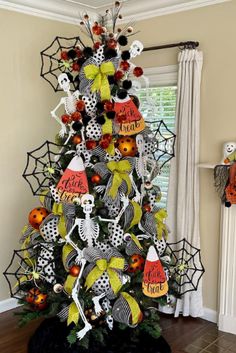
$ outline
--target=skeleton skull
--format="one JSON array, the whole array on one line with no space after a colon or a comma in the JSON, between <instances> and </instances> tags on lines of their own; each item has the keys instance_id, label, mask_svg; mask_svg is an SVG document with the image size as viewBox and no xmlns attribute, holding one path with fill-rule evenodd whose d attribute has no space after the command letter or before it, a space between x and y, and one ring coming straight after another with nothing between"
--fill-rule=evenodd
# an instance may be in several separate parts
<instances>
[{"instance_id":1,"label":"skeleton skull","mask_svg":"<svg viewBox=\"0 0 236 353\"><path fill-rule=\"evenodd\" d=\"M133 58L137 56L138 55L140 55L143 50L144 46L143 45L140 41L136 40L134 41L133 41L130 48L130 52L131 58Z\"/></svg>"},{"instance_id":2,"label":"skeleton skull","mask_svg":"<svg viewBox=\"0 0 236 353\"><path fill-rule=\"evenodd\" d=\"M86 194L81 197L81 207L83 208L83 212L86 214L91 214L94 206L94 196L90 194Z\"/></svg>"},{"instance_id":3,"label":"skeleton skull","mask_svg":"<svg viewBox=\"0 0 236 353\"><path fill-rule=\"evenodd\" d=\"M224 144L224 159L228 157L230 154L236 150L236 142L228 142Z\"/></svg>"},{"instance_id":4,"label":"skeleton skull","mask_svg":"<svg viewBox=\"0 0 236 353\"><path fill-rule=\"evenodd\" d=\"M60 74L58 78L58 82L61 88L66 92L68 92L70 89L70 81L66 73L61 73L63 74Z\"/></svg>"}]
</instances>

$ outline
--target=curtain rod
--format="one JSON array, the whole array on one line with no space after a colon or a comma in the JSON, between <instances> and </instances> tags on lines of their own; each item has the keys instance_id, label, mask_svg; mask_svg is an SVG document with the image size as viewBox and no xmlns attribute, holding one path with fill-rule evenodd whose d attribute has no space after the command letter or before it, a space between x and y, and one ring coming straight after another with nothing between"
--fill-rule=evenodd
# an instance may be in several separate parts
<instances>
[{"instance_id":1,"label":"curtain rod","mask_svg":"<svg viewBox=\"0 0 236 353\"><path fill-rule=\"evenodd\" d=\"M191 41L185 41L187 42L182 42L170 44L163 45L157 46L148 47L143 49L143 51L151 51L163 49L178 47L182 49L183 48L194 49L198 47L199 46L199 42Z\"/></svg>"}]
</instances>

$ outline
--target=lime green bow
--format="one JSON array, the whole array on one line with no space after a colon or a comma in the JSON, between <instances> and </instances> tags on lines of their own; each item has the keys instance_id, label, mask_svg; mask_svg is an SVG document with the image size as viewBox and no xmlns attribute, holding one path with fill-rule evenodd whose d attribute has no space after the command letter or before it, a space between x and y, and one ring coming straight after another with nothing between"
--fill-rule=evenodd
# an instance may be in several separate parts
<instances>
[{"instance_id":1,"label":"lime green bow","mask_svg":"<svg viewBox=\"0 0 236 353\"><path fill-rule=\"evenodd\" d=\"M131 181L129 175L131 171L131 165L128 160L124 160L118 162L112 161L107 163L107 167L109 170L113 175L112 184L108 193L113 199L116 197L118 190L122 183L122 181L125 181L127 185L127 190L128 188L127 194L129 194L131 190Z\"/></svg>"},{"instance_id":2,"label":"lime green bow","mask_svg":"<svg viewBox=\"0 0 236 353\"><path fill-rule=\"evenodd\" d=\"M116 295L122 287L122 283L117 272L117 270L124 270L124 268L125 262L123 258L115 257L111 257L110 261L109 262L105 259L100 259L96 261L96 265L88 275L86 279L86 281L85 285L87 288L87 290L92 287L96 280L100 278L105 271L106 271L109 277L110 283L113 290Z\"/></svg>"},{"instance_id":3,"label":"lime green bow","mask_svg":"<svg viewBox=\"0 0 236 353\"><path fill-rule=\"evenodd\" d=\"M112 62L104 62L106 63L102 63L100 67L97 66L93 64L90 64L84 67L84 72L87 79L93 80L93 83L91 87L91 91L93 92L100 91L101 96L101 100L109 100L111 95L109 82L107 76L113 76L115 72L115 68Z\"/></svg>"}]
</instances>

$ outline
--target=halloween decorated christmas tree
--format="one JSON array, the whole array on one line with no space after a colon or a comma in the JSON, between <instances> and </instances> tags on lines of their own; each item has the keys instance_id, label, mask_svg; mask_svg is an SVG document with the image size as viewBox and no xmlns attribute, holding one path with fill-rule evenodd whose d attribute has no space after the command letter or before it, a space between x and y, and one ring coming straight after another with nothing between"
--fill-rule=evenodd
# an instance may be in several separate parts
<instances>
[{"instance_id":1,"label":"halloween decorated christmas tree","mask_svg":"<svg viewBox=\"0 0 236 353\"><path fill-rule=\"evenodd\" d=\"M56 38L49 47L42 52L42 67L41 76L51 84L55 91L65 91L64 96L51 114L61 126L55 143L47 141L41 146L28 153L27 164L23 174L34 195L40 196L40 203L29 214L28 223L23 229L21 239L21 249L15 251L12 260L5 273L13 297L18 298L23 305L20 323L26 323L38 317L58 318L58 322L51 326L49 343L43 348L38 340L33 352L71 351L70 345L74 345L73 352L100 352L103 343L103 351L137 352L145 341L150 343L150 352L170 352L168 344L161 345L159 337L161 333L157 311L159 303L165 304L173 290L180 294L184 275L191 270L189 263L180 261L166 244L168 230L165 221L167 212L158 206L162 192L153 180L161 171L157 156L165 154L165 142L159 149L158 132L163 125L161 120L156 134L147 126L139 109L139 101L132 86L131 77L142 80L143 70L132 63L132 59L142 52L143 46L138 40L128 44L134 29L127 24L123 29L115 26L120 17L120 3L116 2L113 8L109 10L94 23L86 14L81 21L81 30L87 33L92 42L92 47L85 45L80 38ZM63 331L68 340L60 346L51 346L54 341L61 342ZM202 267L194 272L194 280L199 280L202 274ZM63 325L55 332L59 319Z\"/></svg>"}]
</instances>

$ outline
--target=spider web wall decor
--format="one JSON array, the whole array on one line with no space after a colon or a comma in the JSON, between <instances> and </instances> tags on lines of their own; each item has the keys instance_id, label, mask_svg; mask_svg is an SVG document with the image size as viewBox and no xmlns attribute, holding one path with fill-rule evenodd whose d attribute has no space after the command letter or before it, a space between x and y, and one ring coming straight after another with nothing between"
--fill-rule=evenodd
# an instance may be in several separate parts
<instances>
[{"instance_id":1,"label":"spider web wall decor","mask_svg":"<svg viewBox=\"0 0 236 353\"><path fill-rule=\"evenodd\" d=\"M41 146L27 153L27 163L23 173L23 176L29 185L33 195L44 195L43 191L47 190L51 184L55 182L56 177L60 176L61 167L60 164L60 159L63 155L67 147L59 145L49 141L45 141Z\"/></svg>"},{"instance_id":2,"label":"spider web wall decor","mask_svg":"<svg viewBox=\"0 0 236 353\"><path fill-rule=\"evenodd\" d=\"M177 293L178 292L181 296L188 292L197 290L200 280L202 276L205 271L201 260L200 249L192 246L185 238L175 243L167 243L166 252L171 256L170 273L171 278L175 284Z\"/></svg>"},{"instance_id":3,"label":"spider web wall decor","mask_svg":"<svg viewBox=\"0 0 236 353\"><path fill-rule=\"evenodd\" d=\"M74 91L77 89L77 86L75 78L78 74L78 72L73 70L73 63L77 63L78 57L71 58L68 60L63 60L61 57L61 53L64 51L69 51L81 47L85 47L83 43L79 37L66 38L57 36L49 46L41 52L41 60L42 62L41 67L41 71L40 75L51 85L55 92L62 91L59 85L58 81L58 77L61 73L65 72L68 76L71 81L71 90Z\"/></svg>"},{"instance_id":4,"label":"spider web wall decor","mask_svg":"<svg viewBox=\"0 0 236 353\"><path fill-rule=\"evenodd\" d=\"M159 163L159 167L160 169L175 156L175 146L176 136L167 126L163 120L159 121L154 121L150 124L153 124L151 125L158 124L157 128L158 129L154 130L156 141L157 139L157 148L155 152L154 153L154 157Z\"/></svg>"}]
</instances>

